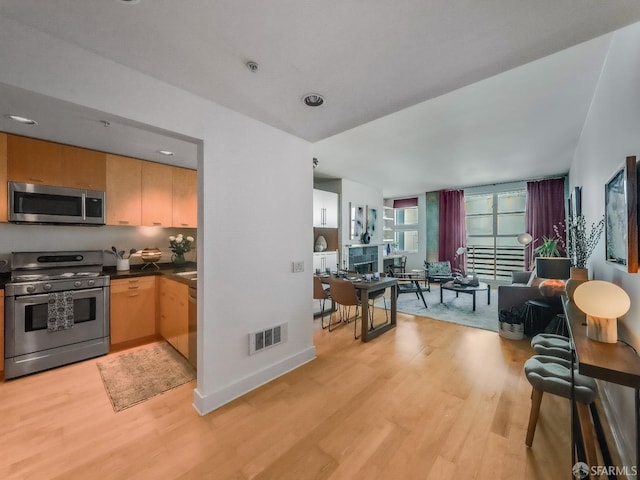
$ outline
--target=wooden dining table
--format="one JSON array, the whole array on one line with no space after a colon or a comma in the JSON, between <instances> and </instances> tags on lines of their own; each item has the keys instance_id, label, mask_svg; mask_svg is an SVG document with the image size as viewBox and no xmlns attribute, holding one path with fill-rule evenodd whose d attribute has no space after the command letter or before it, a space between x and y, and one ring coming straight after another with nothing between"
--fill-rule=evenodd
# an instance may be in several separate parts
<instances>
[{"instance_id":1,"label":"wooden dining table","mask_svg":"<svg viewBox=\"0 0 640 480\"><path fill-rule=\"evenodd\" d=\"M398 283L396 278L390 277L381 277L378 279L365 280L362 275L347 275L344 279L351 281L355 288L360 292L361 310L361 341L366 342L370 341L389 330L396 327L397 319L397 305ZM390 287L391 291L390 321L376 327L369 328L368 321L369 297L373 293L385 290ZM338 278L334 275L325 274L323 275L318 275L324 284L328 284L329 278ZM334 306L332 301L332 312Z\"/></svg>"}]
</instances>

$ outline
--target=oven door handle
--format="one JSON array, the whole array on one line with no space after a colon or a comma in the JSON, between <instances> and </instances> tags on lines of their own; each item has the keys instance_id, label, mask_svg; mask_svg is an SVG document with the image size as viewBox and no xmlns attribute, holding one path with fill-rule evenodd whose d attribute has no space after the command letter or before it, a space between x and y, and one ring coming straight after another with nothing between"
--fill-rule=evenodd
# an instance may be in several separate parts
<instances>
[{"instance_id":1,"label":"oven door handle","mask_svg":"<svg viewBox=\"0 0 640 480\"><path fill-rule=\"evenodd\" d=\"M82 205L82 219L83 221L86 220L86 194L84 191L81 195L82 201L81 199Z\"/></svg>"},{"instance_id":2,"label":"oven door handle","mask_svg":"<svg viewBox=\"0 0 640 480\"><path fill-rule=\"evenodd\" d=\"M49 293L41 293L39 294L34 294L22 295L14 297L16 303L27 306L31 305L35 305L48 302ZM73 300L92 297L103 292L103 288L89 288L91 289L72 290ZM61 293L60 291L55 293Z\"/></svg>"},{"instance_id":3,"label":"oven door handle","mask_svg":"<svg viewBox=\"0 0 640 480\"><path fill-rule=\"evenodd\" d=\"M48 302L48 294L35 294L33 295L29 295L19 296L15 297L15 303L25 307L32 306Z\"/></svg>"}]
</instances>

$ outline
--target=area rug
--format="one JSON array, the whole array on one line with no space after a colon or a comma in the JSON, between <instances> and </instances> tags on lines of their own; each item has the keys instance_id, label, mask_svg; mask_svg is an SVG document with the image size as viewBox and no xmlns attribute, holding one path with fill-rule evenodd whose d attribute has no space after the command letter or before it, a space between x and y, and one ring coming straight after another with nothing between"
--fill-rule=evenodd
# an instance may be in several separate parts
<instances>
[{"instance_id":1,"label":"area rug","mask_svg":"<svg viewBox=\"0 0 640 480\"><path fill-rule=\"evenodd\" d=\"M417 298L416 293L403 293L398 296L397 309L400 312L421 316L463 325L498 332L497 287L491 287L491 303L487 306L487 291L476 292L476 311L472 311L473 301L472 295L461 293L456 298L456 292L444 290L443 295L443 303L440 303L440 286L432 283L430 292L424 290L423 294L427 303L426 309L421 299ZM380 299L374 305L380 307L385 306ZM386 305L389 306L389 298Z\"/></svg>"},{"instance_id":2,"label":"area rug","mask_svg":"<svg viewBox=\"0 0 640 480\"><path fill-rule=\"evenodd\" d=\"M108 358L96 363L115 412L119 412L195 379L196 375L195 369L174 349L168 344L164 342Z\"/></svg>"}]
</instances>

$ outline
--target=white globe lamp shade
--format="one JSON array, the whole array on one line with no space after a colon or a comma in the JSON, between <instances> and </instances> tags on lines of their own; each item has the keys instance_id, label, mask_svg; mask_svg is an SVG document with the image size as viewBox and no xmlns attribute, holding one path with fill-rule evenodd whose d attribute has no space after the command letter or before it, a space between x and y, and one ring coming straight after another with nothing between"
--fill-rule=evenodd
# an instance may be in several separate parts
<instances>
[{"instance_id":1,"label":"white globe lamp shade","mask_svg":"<svg viewBox=\"0 0 640 480\"><path fill-rule=\"evenodd\" d=\"M598 280L591 280L580 285L575 289L573 300L577 307L587 315L587 338L606 343L617 343L617 319L626 313L630 307L630 299L628 295L621 287L609 282Z\"/></svg>"},{"instance_id":2,"label":"white globe lamp shade","mask_svg":"<svg viewBox=\"0 0 640 480\"><path fill-rule=\"evenodd\" d=\"M527 245L531 243L533 239L531 235L528 233L522 233L517 236L517 242L523 245Z\"/></svg>"}]
</instances>

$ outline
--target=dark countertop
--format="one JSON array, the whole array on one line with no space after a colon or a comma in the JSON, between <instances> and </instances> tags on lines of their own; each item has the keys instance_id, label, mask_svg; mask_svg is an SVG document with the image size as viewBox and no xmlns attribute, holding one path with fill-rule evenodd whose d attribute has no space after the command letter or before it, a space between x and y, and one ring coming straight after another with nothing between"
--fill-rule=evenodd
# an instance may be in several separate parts
<instances>
[{"instance_id":1,"label":"dark countertop","mask_svg":"<svg viewBox=\"0 0 640 480\"><path fill-rule=\"evenodd\" d=\"M161 275L169 276L174 280L190 285L196 283L192 278L178 275L178 273L195 271L197 268L197 262L187 262L186 264L178 266L171 263L162 263L158 264L159 269L154 267L153 265L149 265L144 269L145 264L140 264L132 265L130 271L116 271L116 266L110 266L104 267L103 272L108 275L112 280L124 278L130 278L142 276ZM0 273L0 289L4 289L5 284L9 282L11 277L10 273Z\"/></svg>"},{"instance_id":2,"label":"dark countertop","mask_svg":"<svg viewBox=\"0 0 640 480\"><path fill-rule=\"evenodd\" d=\"M162 263L158 264L159 269L149 264L144 270L145 264L140 264L132 265L130 270L126 271L116 271L115 265L103 268L104 273L109 275L112 280L127 278L133 278L141 276L163 275L170 276L172 279L191 286L195 281L190 277L181 276L177 273L197 271L197 262L187 262L186 264L177 266L171 263Z\"/></svg>"}]
</instances>

